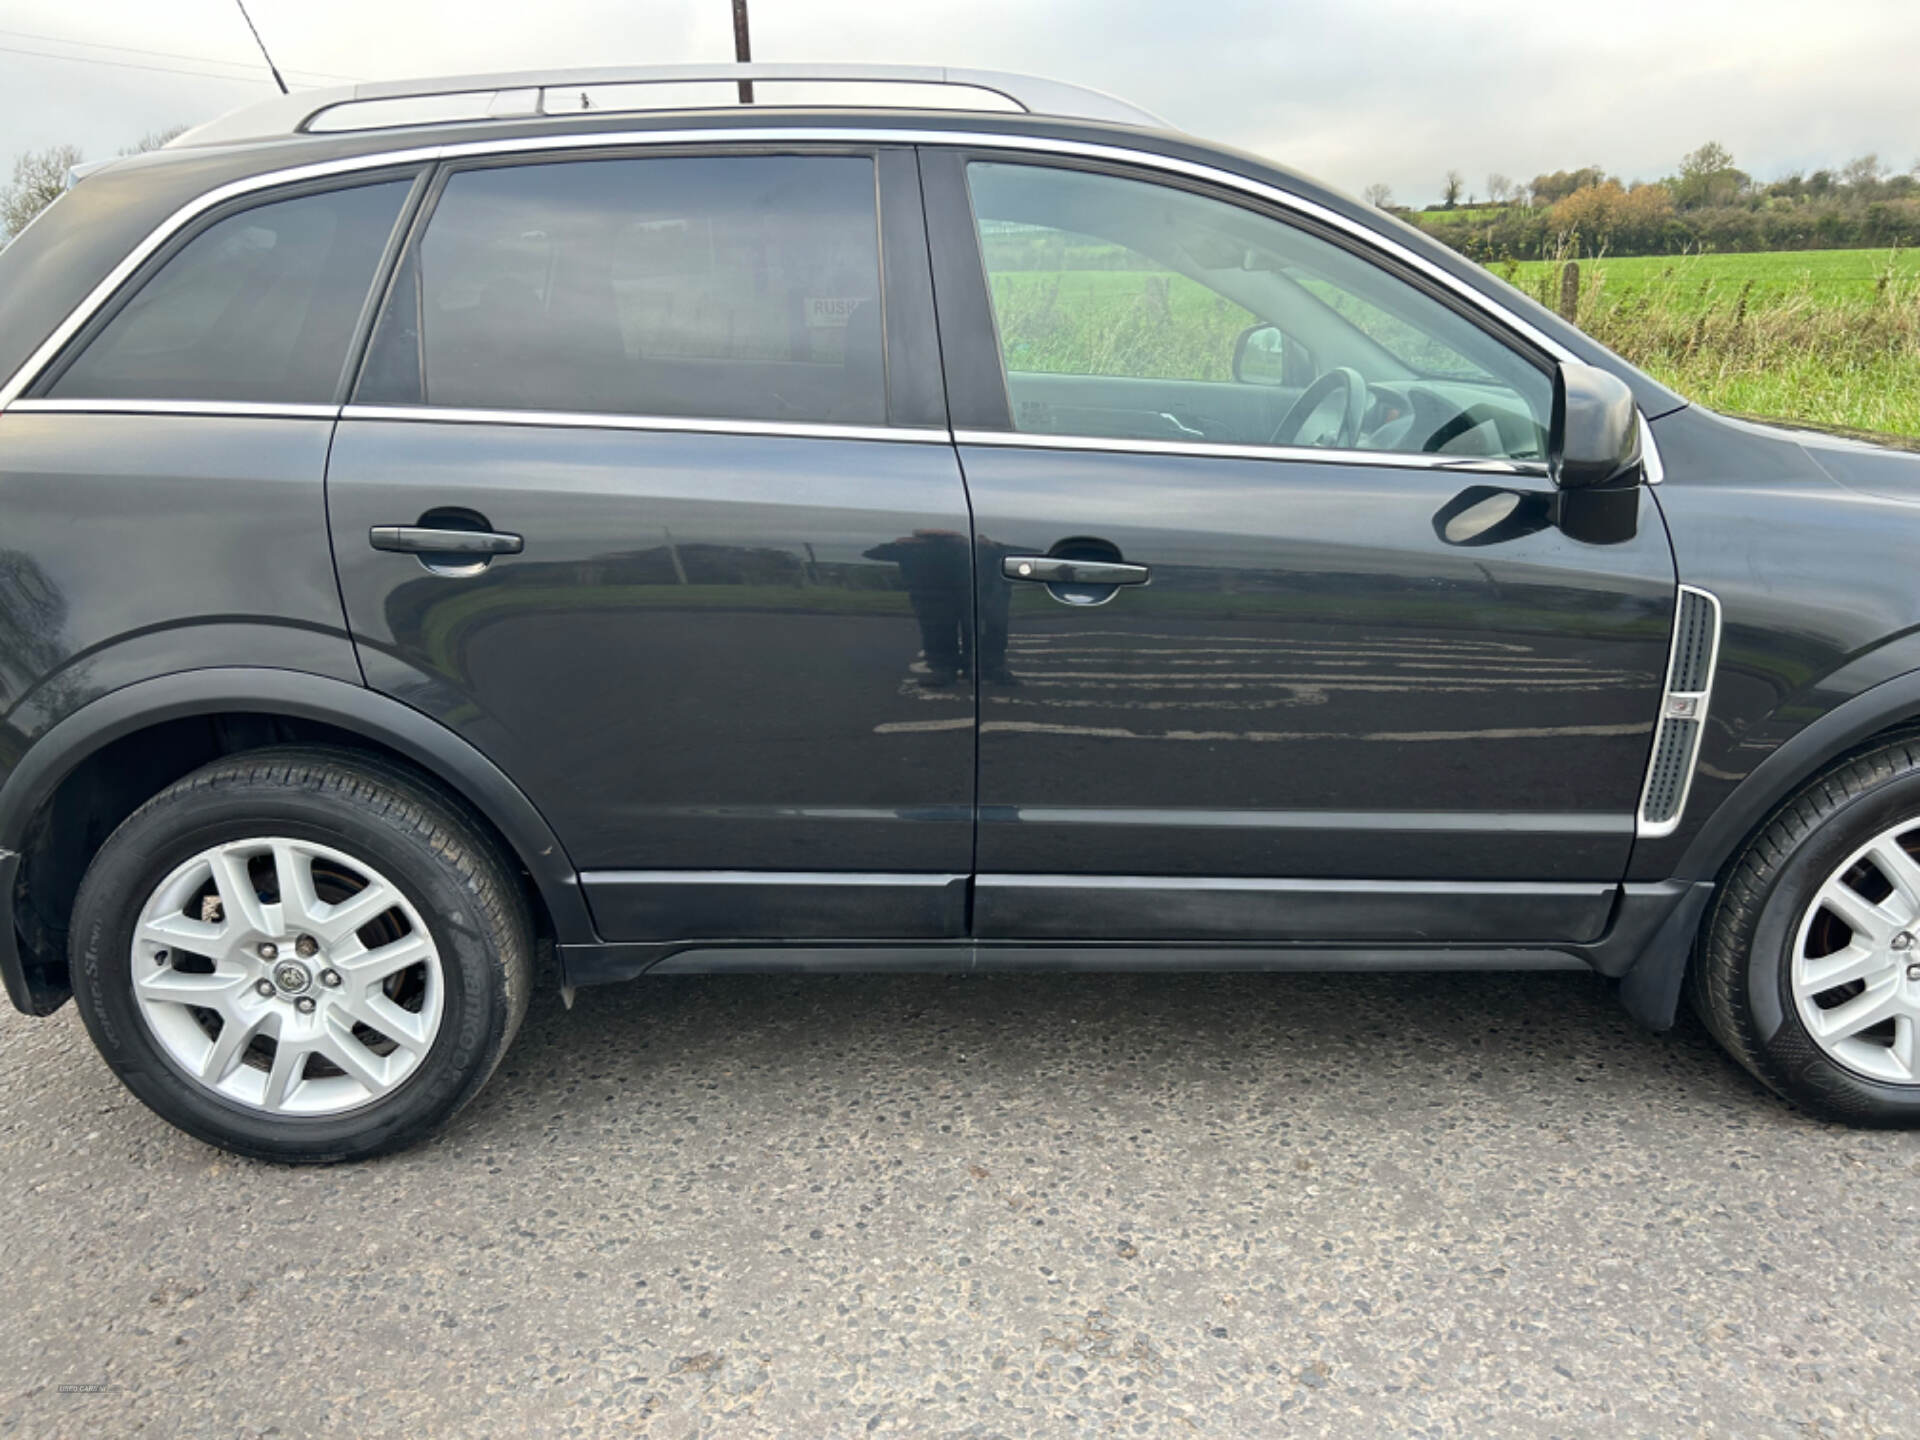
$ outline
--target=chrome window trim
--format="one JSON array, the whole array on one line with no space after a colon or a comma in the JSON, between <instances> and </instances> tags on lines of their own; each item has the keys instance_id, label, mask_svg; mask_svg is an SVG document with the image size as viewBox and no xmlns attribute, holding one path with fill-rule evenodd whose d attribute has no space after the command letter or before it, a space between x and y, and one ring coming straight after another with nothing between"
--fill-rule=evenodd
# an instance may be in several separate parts
<instances>
[{"instance_id":1,"label":"chrome window trim","mask_svg":"<svg viewBox=\"0 0 1920 1440\"><path fill-rule=\"evenodd\" d=\"M453 143L439 148L442 159L614 146L700 144L724 141L736 144L851 141L868 144L911 144L1019 151L1133 165L1181 175L1249 195L1331 227L1422 274L1558 360L1577 362L1578 356L1513 311L1386 235L1306 198L1222 168L1122 145L1015 134L886 128L771 127L760 129L612 132L583 135L530 136Z\"/></svg>"},{"instance_id":2,"label":"chrome window trim","mask_svg":"<svg viewBox=\"0 0 1920 1440\"><path fill-rule=\"evenodd\" d=\"M1663 838L1676 832L1683 820L1705 735L1722 636L1722 607L1716 594L1699 587L1681 584L1676 587L1669 651L1663 675L1659 713L1656 718L1643 784L1635 814L1637 838ZM1687 760L1686 771L1671 819L1657 823L1645 820L1646 807L1654 776L1654 766L1659 754L1660 730L1668 717L1669 702L1678 699L1695 703L1691 719L1698 721L1692 748ZM1703 688L1696 691L1676 691L1670 688L1680 639L1680 619L1687 594L1701 596L1712 608L1712 633Z\"/></svg>"},{"instance_id":3,"label":"chrome window trim","mask_svg":"<svg viewBox=\"0 0 1920 1440\"><path fill-rule=\"evenodd\" d=\"M1577 356L1519 315L1383 233L1293 193L1214 166L1126 146L1025 135L887 127L781 127L712 129L618 130L500 138L387 150L262 173L221 185L180 207L122 259L0 388L0 413L4 413L130 277L183 227L212 208L262 190L379 169L452 160L624 147L670 147L705 144L752 145L803 143L934 145L1026 152L1126 164L1199 180L1266 202L1339 231L1375 254L1388 256L1456 296L1470 308L1560 361L1579 363ZM1306 458L1352 464L1389 463L1379 452L1309 450L1304 455L1281 448L1204 446L1160 451L1157 442L1105 442L1091 438L1084 448L1228 456L1239 451L1253 452L1250 458ZM1649 483L1658 483L1665 471L1644 414L1640 420ZM1001 432L967 432L969 443L1019 444L1078 437L1001 436ZM1390 463L1421 463L1417 458L1393 453ZM702 422L697 428L760 422ZM1455 459L1446 468L1473 469ZM901 438L890 427L885 438Z\"/></svg>"},{"instance_id":4,"label":"chrome window trim","mask_svg":"<svg viewBox=\"0 0 1920 1440\"><path fill-rule=\"evenodd\" d=\"M148 259L197 217L223 204L259 191L342 175L432 161L439 153L438 147L421 147L292 167L228 182L184 204L156 227L117 264L0 388L0 414L9 409L66 345Z\"/></svg>"},{"instance_id":5,"label":"chrome window trim","mask_svg":"<svg viewBox=\"0 0 1920 1440\"><path fill-rule=\"evenodd\" d=\"M704 144L753 145L804 143L935 145L1028 152L1128 164L1205 181L1316 220L1413 269L1560 361L1578 359L1570 351L1498 302L1380 232L1289 191L1213 166L1126 146L1016 134L889 127L781 127L663 130L615 130L497 138L388 150L270 171L226 183L182 205L128 253L0 389L0 409L7 407L127 278L182 227L211 208L261 190L377 169L447 160L619 147L665 147Z\"/></svg>"},{"instance_id":6,"label":"chrome window trim","mask_svg":"<svg viewBox=\"0 0 1920 1440\"><path fill-rule=\"evenodd\" d=\"M950 432L943 428L838 425L829 423L737 420L717 418L424 406L399 406L350 403L340 409L341 420L510 425L534 428L612 429L637 431L945 444L950 443Z\"/></svg>"},{"instance_id":7,"label":"chrome window trim","mask_svg":"<svg viewBox=\"0 0 1920 1440\"><path fill-rule=\"evenodd\" d=\"M1064 435L1014 431L957 430L952 434L956 444L967 445L1298 462L1429 469L1453 472L1547 477L1545 462L1514 461L1503 457L1472 457L1440 454L1287 446L1271 446Z\"/></svg>"},{"instance_id":8,"label":"chrome window trim","mask_svg":"<svg viewBox=\"0 0 1920 1440\"><path fill-rule=\"evenodd\" d=\"M29 399L17 401L9 408L15 413L166 415L512 425L533 428L605 429L665 433L689 433L927 444L950 444L952 435L945 428L834 425L829 423L730 420L722 418L478 409L423 406L333 405L130 399Z\"/></svg>"},{"instance_id":9,"label":"chrome window trim","mask_svg":"<svg viewBox=\"0 0 1920 1440\"><path fill-rule=\"evenodd\" d=\"M341 407L334 404L315 405L294 403L116 398L67 398L63 399L25 399L16 401L8 408L15 413L68 413L146 415L173 414L215 416L319 419L331 420L337 417Z\"/></svg>"}]
</instances>

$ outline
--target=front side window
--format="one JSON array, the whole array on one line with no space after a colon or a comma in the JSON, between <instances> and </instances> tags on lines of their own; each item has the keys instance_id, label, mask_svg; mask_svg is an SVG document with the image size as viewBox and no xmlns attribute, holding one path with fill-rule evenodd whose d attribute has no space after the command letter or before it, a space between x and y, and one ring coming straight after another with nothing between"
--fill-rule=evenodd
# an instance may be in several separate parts
<instances>
[{"instance_id":1,"label":"front side window","mask_svg":"<svg viewBox=\"0 0 1920 1440\"><path fill-rule=\"evenodd\" d=\"M886 417L875 171L871 158L839 156L722 156L571 161L466 170L453 174L386 305L357 397L361 401L453 407L880 425Z\"/></svg>"},{"instance_id":2,"label":"front side window","mask_svg":"<svg viewBox=\"0 0 1920 1440\"><path fill-rule=\"evenodd\" d=\"M221 219L190 240L112 318L47 389L54 398L143 399L263 403L329 404L335 400L348 348L383 252L412 181L392 181L273 201Z\"/></svg>"},{"instance_id":3,"label":"front side window","mask_svg":"<svg viewBox=\"0 0 1920 1440\"><path fill-rule=\"evenodd\" d=\"M1411 282L1317 235L1256 212L1183 189L1108 174L1025 164L974 162L968 176L1016 430L1044 434L1434 454L1461 458L1544 459L1552 380L1538 366Z\"/></svg>"}]
</instances>

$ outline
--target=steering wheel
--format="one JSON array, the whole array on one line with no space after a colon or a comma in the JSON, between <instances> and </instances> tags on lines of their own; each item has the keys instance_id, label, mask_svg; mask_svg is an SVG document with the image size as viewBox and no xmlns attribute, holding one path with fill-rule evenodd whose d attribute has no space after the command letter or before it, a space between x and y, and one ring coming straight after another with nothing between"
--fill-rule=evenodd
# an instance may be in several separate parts
<instances>
[{"instance_id":1,"label":"steering wheel","mask_svg":"<svg viewBox=\"0 0 1920 1440\"><path fill-rule=\"evenodd\" d=\"M1442 453L1451 442L1491 422L1498 436L1498 422L1502 417L1502 411L1488 404L1473 404L1457 412L1436 428L1427 438L1420 448L1427 453Z\"/></svg>"},{"instance_id":2,"label":"steering wheel","mask_svg":"<svg viewBox=\"0 0 1920 1440\"><path fill-rule=\"evenodd\" d=\"M1268 444L1282 446L1294 443L1305 424L1331 397L1344 391L1344 409L1339 429L1331 444L1333 448L1356 448L1369 398L1366 381L1358 372L1348 367L1335 367L1315 380L1296 400L1273 432Z\"/></svg>"}]
</instances>

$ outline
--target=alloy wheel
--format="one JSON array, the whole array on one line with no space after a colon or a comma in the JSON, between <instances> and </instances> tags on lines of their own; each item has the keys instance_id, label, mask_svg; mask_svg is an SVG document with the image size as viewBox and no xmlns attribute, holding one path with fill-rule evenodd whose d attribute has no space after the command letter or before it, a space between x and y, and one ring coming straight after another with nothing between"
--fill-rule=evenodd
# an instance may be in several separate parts
<instances>
[{"instance_id":1,"label":"alloy wheel","mask_svg":"<svg viewBox=\"0 0 1920 1440\"><path fill-rule=\"evenodd\" d=\"M260 836L205 849L173 870L150 894L136 923L130 957L133 990L141 1016L168 1059L196 1083L231 1101L277 1115L331 1117L383 1098L416 1071L438 1034L445 997L441 958L423 918L395 884L363 861L316 842Z\"/></svg>"},{"instance_id":2,"label":"alloy wheel","mask_svg":"<svg viewBox=\"0 0 1920 1440\"><path fill-rule=\"evenodd\" d=\"M1816 893L1798 928L1789 981L1798 1016L1816 1045L1835 1062L1866 1078L1899 1084L1920 1084L1920 859L1920 821L1909 820L1882 832L1832 872Z\"/></svg>"}]
</instances>

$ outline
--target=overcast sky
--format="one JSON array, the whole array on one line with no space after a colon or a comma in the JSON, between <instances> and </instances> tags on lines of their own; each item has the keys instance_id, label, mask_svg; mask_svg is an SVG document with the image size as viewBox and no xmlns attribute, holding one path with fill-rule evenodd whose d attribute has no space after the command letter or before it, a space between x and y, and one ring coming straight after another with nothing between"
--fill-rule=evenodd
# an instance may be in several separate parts
<instances>
[{"instance_id":1,"label":"overcast sky","mask_svg":"<svg viewBox=\"0 0 1920 1440\"><path fill-rule=\"evenodd\" d=\"M1527 0L892 0L751 0L756 59L946 64L1027 71L1094 86L1131 99L1185 129L1260 152L1353 191L1383 181L1403 203L1435 199L1444 171L1457 166L1478 191L1491 171L1523 179L1542 171L1596 162L1628 178L1657 178L1702 140L1719 139L1759 178L1836 163L1870 150L1898 170L1920 161L1920 0L1612 0L1578 7ZM0 164L21 150L67 141L102 159L154 129L205 120L271 91L233 0L0 0ZM247 0L274 57L295 84L531 67L730 59L730 0Z\"/></svg>"}]
</instances>

